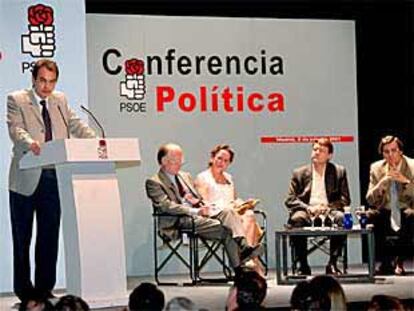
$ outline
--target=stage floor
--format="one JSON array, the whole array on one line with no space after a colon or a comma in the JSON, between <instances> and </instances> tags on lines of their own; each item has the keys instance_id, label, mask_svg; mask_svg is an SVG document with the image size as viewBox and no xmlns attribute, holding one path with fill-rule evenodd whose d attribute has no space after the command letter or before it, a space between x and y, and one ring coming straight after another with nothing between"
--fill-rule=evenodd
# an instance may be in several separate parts
<instances>
[{"instance_id":1,"label":"stage floor","mask_svg":"<svg viewBox=\"0 0 414 311\"><path fill-rule=\"evenodd\" d=\"M344 289L348 302L352 303L369 301L374 294L386 294L395 296L401 299L414 299L414 270L412 265L407 276L387 276L376 277L376 283L347 284L343 284ZM205 285L193 286L162 286L160 287L164 293L167 301L172 298L178 296L185 296L191 299L200 308L208 310L224 310L226 298L231 284L226 284ZM277 285L275 271L271 270L267 276L268 284L268 289L265 301L265 306L269 308L273 308L281 310L289 306L289 301L294 285ZM18 300L13 294L2 294L0 297L0 310L12 310ZM154 282L154 278L151 276L147 277L128 277L128 293L132 291L136 286L142 282ZM94 309L97 310L106 310L117 311L124 310L123 306L108 308ZM186 279L180 275L170 276L177 282L186 282ZM55 295L60 296L65 294L65 290L56 290ZM319 271L313 270L317 273Z\"/></svg>"}]
</instances>

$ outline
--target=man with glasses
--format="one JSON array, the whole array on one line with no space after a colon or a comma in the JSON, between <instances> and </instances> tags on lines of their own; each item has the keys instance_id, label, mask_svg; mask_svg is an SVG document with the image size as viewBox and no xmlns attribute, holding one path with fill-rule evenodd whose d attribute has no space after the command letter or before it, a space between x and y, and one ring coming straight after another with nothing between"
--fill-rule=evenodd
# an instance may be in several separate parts
<instances>
[{"instance_id":1,"label":"man with glasses","mask_svg":"<svg viewBox=\"0 0 414 311\"><path fill-rule=\"evenodd\" d=\"M209 218L209 206L204 203L195 188L190 174L180 170L183 163L183 152L180 146L172 143L168 143L160 147L157 154L157 160L160 167L158 173L146 180L146 189L147 195L151 200L155 209L159 212L175 215L184 215L188 217L161 217L159 224L160 228L165 234L171 238L177 238L178 230L192 228L193 220L195 225L195 229L200 236L207 239L223 241L224 246L228 255L231 264L237 275L242 269L242 264L251 258L259 255L261 248L260 244L253 247L248 246L245 238L242 224L238 214L234 211L229 209L224 210L216 216Z\"/></svg>"},{"instance_id":2,"label":"man with glasses","mask_svg":"<svg viewBox=\"0 0 414 311\"><path fill-rule=\"evenodd\" d=\"M412 255L412 250L414 242L414 160L408 157L403 155L403 143L397 136L386 136L381 139L378 149L379 154L384 158L373 163L370 168L370 179L368 191L366 196L367 202L375 209L368 211L368 219L374 226L375 241L377 257L381 263L377 273L380 274L392 274L401 275L405 274L404 261L408 256ZM385 237L392 236L396 237L396 248L398 255L390 254L391 250L389 249L390 243Z\"/></svg>"},{"instance_id":3,"label":"man with glasses","mask_svg":"<svg viewBox=\"0 0 414 311\"><path fill-rule=\"evenodd\" d=\"M40 155L44 143L51 140L68 138L69 134L79 138L95 138L95 132L80 120L69 106L63 93L54 91L58 78L59 72L57 64L51 60L41 59L36 62L32 71L32 88L16 91L7 96L7 123L10 137L13 143L13 152L9 175L9 190L10 208L13 242L14 268L14 291L20 300L24 303L33 298L53 298L52 292L56 279L56 268L58 248L60 217L61 213L56 174L54 167L23 170L19 169L19 163L24 154L31 152L35 155ZM35 253L35 279L33 284L30 277L31 273L30 268L29 252L31 241L34 215L36 215L37 231Z\"/></svg>"}]
</instances>

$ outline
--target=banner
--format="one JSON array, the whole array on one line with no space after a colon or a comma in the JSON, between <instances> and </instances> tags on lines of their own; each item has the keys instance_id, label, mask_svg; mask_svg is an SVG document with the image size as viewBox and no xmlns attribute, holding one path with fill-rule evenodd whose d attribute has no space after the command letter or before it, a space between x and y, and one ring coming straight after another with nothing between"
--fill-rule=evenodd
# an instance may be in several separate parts
<instances>
[{"instance_id":1,"label":"banner","mask_svg":"<svg viewBox=\"0 0 414 311\"><path fill-rule=\"evenodd\" d=\"M144 181L158 170L156 154L159 145L168 142L176 142L184 148L186 165L182 168L195 175L208 167L209 152L217 143L229 143L236 151L235 161L230 167L239 196L243 198L256 197L262 199L259 207L267 212L270 268L274 265L274 230L283 227L288 217L284 203L293 169L310 161L311 143L315 137L330 136L335 142L334 160L347 168L353 203L359 204L359 187L355 36L354 21L273 19L94 15L87 15L89 106L102 122L109 137L139 137L141 143L142 165L139 169L120 172L122 201L124 214L128 275L153 275L151 203L145 195Z\"/></svg>"},{"instance_id":2,"label":"banner","mask_svg":"<svg viewBox=\"0 0 414 311\"><path fill-rule=\"evenodd\" d=\"M86 41L85 36L85 9L83 0L59 1L0 0L0 97L2 101L1 110L0 135L0 143L2 147L0 167L2 173L0 177L1 190L0 213L0 252L2 259L0 263L0 292L12 292L13 269L12 242L8 198L8 173L11 150L11 144L8 134L5 117L6 113L6 95L15 90L31 87L31 69L34 62L40 58L52 58L59 64L60 74L56 89L64 91L71 106L76 110L80 112L79 104L87 105ZM61 241L58 268L58 276L57 287L64 287L65 282L64 275L63 246ZM33 238L32 247L36 243Z\"/></svg>"}]
</instances>

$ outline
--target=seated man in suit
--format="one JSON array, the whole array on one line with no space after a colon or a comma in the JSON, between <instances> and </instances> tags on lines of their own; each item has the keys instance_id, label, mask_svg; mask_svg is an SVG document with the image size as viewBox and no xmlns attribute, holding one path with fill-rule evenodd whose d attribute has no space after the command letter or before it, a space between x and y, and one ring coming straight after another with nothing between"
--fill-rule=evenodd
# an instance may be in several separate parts
<instances>
[{"instance_id":1,"label":"seated man in suit","mask_svg":"<svg viewBox=\"0 0 414 311\"><path fill-rule=\"evenodd\" d=\"M382 274L387 274L394 273L397 275L405 274L405 270L403 265L404 259L412 254L414 234L414 160L403 155L403 144L399 138L395 136L386 136L380 140L378 151L384 158L371 164L370 173L370 182L366 198L368 202L375 209L368 212L368 221L374 224L374 231L377 257L381 263L377 273ZM387 249L386 235L397 235L398 256L395 261L395 267L391 262L395 254L390 254Z\"/></svg>"},{"instance_id":2,"label":"seated man in suit","mask_svg":"<svg viewBox=\"0 0 414 311\"><path fill-rule=\"evenodd\" d=\"M342 226L344 207L350 205L350 198L345 167L329 162L333 155L333 146L329 139L325 138L321 138L313 143L311 158L312 163L301 167L295 170L291 179L288 195L285 204L290 213L290 218L288 222L294 227L302 227L311 225L310 216L318 216L322 214L330 213L335 216L333 222L339 226ZM326 274L331 274L338 275L342 273L337 266L337 260L341 253L345 241L343 236L336 236L331 238L330 245L330 258L326 270ZM300 267L297 274L308 275L312 274L306 256L307 244L306 237L296 237L292 240Z\"/></svg>"},{"instance_id":3,"label":"seated man in suit","mask_svg":"<svg viewBox=\"0 0 414 311\"><path fill-rule=\"evenodd\" d=\"M185 215L189 216L179 218L175 217L167 218L165 216L159 224L160 228L167 234L176 233L179 228L191 228L193 218L195 225L195 229L201 237L208 239L223 241L224 246L229 257L230 262L236 273L241 272L241 265L251 258L258 255L261 250L260 245L252 247L247 244L243 231L243 227L238 214L232 210L226 210L214 217L208 217L209 213L209 206L204 204L201 197L195 189L190 174L180 171L183 161L183 152L180 146L170 143L160 147L158 151L157 158L160 168L157 174L146 180L146 189L147 195L151 200L155 209L161 212L173 215Z\"/></svg>"}]
</instances>

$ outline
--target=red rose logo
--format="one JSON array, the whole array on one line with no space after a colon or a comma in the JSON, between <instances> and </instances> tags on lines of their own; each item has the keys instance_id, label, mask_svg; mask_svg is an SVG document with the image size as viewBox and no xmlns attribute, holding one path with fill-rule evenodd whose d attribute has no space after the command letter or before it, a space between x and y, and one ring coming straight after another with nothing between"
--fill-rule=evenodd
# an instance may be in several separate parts
<instances>
[{"instance_id":1,"label":"red rose logo","mask_svg":"<svg viewBox=\"0 0 414 311\"><path fill-rule=\"evenodd\" d=\"M31 6L29 7L28 12L28 18L30 25L35 26L39 26L41 23L45 26L49 26L53 24L54 19L53 18L53 10L51 7L45 6L41 4L36 4L38 5Z\"/></svg>"},{"instance_id":2,"label":"red rose logo","mask_svg":"<svg viewBox=\"0 0 414 311\"><path fill-rule=\"evenodd\" d=\"M128 75L134 75L134 74L138 75L142 75L144 72L144 63L142 60L136 59L130 59L125 61L125 70Z\"/></svg>"}]
</instances>

